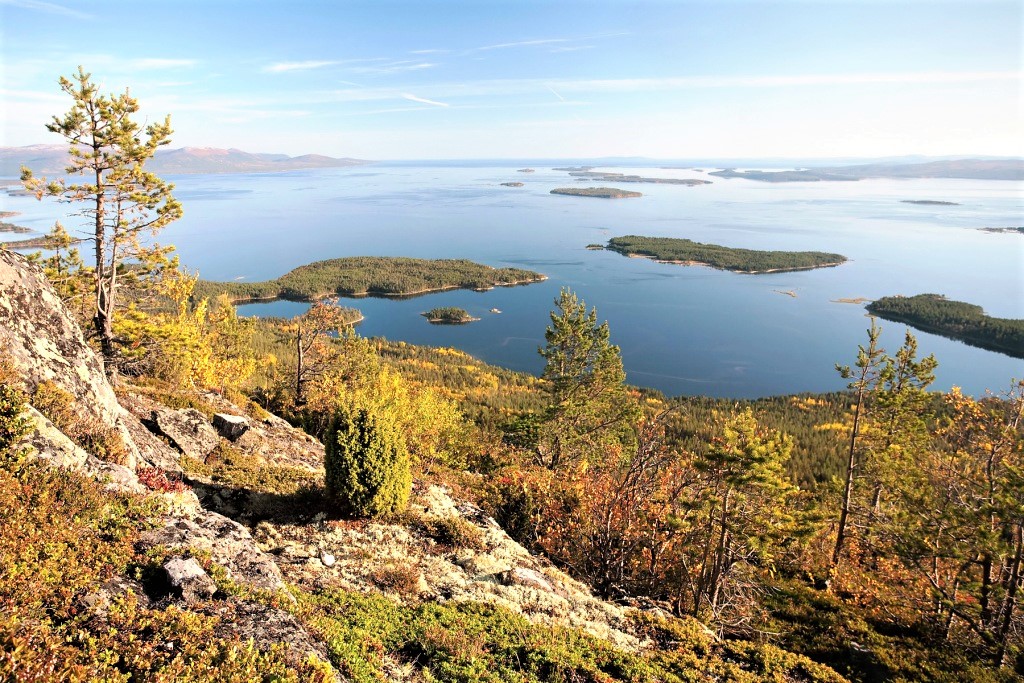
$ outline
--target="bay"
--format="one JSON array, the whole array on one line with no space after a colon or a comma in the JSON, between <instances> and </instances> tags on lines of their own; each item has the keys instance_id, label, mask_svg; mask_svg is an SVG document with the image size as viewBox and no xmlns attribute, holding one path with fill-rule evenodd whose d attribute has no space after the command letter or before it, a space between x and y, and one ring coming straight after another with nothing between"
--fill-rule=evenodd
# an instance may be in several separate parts
<instances>
[{"instance_id":1,"label":"bay","mask_svg":"<svg viewBox=\"0 0 1024 683\"><path fill-rule=\"evenodd\" d=\"M703 186L619 184L645 195L636 199L609 200L548 194L554 187L615 184L582 182L538 163L533 174L517 172L526 162L406 162L272 174L171 176L186 215L158 237L177 246L183 264L210 280L264 280L314 260L361 255L466 258L496 267L517 265L547 274L545 283L483 292L450 291L404 300L368 298L344 301L364 312L359 334L462 349L486 361L537 374L543 365L537 351L560 287L572 288L609 323L613 341L620 346L630 382L669 393L741 398L843 388L833 365L852 363L870 322L861 304L835 303L837 299L935 292L983 306L991 316L1024 318L1024 239L1020 235L984 233L977 228L1018 226L1024 223L1024 183L1010 181L927 179L773 184L712 178L691 169L608 168L617 173L713 179ZM681 237L733 247L839 252L852 259L842 266L802 272L748 275L627 258L612 252L587 250L585 245L628 234ZM1005 390L1013 377L1024 377L1024 362L923 332L916 332L922 354L934 353L940 362L935 389L960 386L970 394ZM15 222L44 233L58 216L73 230L81 219L61 215L68 207L8 195L2 209L24 212ZM436 306L460 306L482 320L463 326L433 326L418 314ZM296 315L306 308L303 303L275 302L238 307L246 315ZM905 326L883 321L882 345L893 351L901 344ZM901 200L957 201L957 206L907 204ZM500 185L514 181L525 183L517 189Z\"/></svg>"}]
</instances>

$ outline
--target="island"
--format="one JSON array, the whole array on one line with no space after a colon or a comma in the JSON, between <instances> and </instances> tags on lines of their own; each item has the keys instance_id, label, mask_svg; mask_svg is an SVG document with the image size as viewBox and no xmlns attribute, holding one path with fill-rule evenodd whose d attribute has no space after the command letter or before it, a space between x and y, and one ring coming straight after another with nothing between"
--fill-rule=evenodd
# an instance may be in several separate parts
<instances>
[{"instance_id":1,"label":"island","mask_svg":"<svg viewBox=\"0 0 1024 683\"><path fill-rule=\"evenodd\" d=\"M331 296L359 297L368 296L405 297L443 290L461 288L483 291L500 286L510 286L534 283L545 280L546 276L536 272L515 268L494 268L462 259L448 259L432 260L402 257L347 257L316 262L299 267L274 280L259 282L215 282L199 280L195 288L194 298L214 297L224 292L235 303L283 299L303 301L311 301Z\"/></svg>"},{"instance_id":2,"label":"island","mask_svg":"<svg viewBox=\"0 0 1024 683\"><path fill-rule=\"evenodd\" d=\"M993 233L1001 233L1024 234L1024 227L984 227L978 229L984 232Z\"/></svg>"},{"instance_id":3,"label":"island","mask_svg":"<svg viewBox=\"0 0 1024 683\"><path fill-rule=\"evenodd\" d=\"M571 172L582 171L588 171L594 168L593 166L570 166L568 167L556 167L551 170L556 171Z\"/></svg>"},{"instance_id":4,"label":"island","mask_svg":"<svg viewBox=\"0 0 1024 683\"><path fill-rule=\"evenodd\" d=\"M899 200L903 203L919 205L949 206L959 206L960 204L956 202L937 200Z\"/></svg>"},{"instance_id":5,"label":"island","mask_svg":"<svg viewBox=\"0 0 1024 683\"><path fill-rule=\"evenodd\" d=\"M961 159L904 164L888 164L882 163L794 170L756 170L740 171L730 168L712 172L708 174L724 178L739 178L767 182L855 181L868 178L953 178L999 180L1024 180L1024 159Z\"/></svg>"},{"instance_id":6,"label":"island","mask_svg":"<svg viewBox=\"0 0 1024 683\"><path fill-rule=\"evenodd\" d=\"M523 187L525 183L517 181L512 181L514 182L505 182L501 183L502 186L511 187Z\"/></svg>"},{"instance_id":7,"label":"island","mask_svg":"<svg viewBox=\"0 0 1024 683\"><path fill-rule=\"evenodd\" d=\"M700 179L686 179L664 178L647 177L636 175L627 175L619 173L581 170L579 171L570 171L569 175L582 180L589 180L601 182L653 183L658 184L668 184L692 186L711 184L711 181Z\"/></svg>"},{"instance_id":8,"label":"island","mask_svg":"<svg viewBox=\"0 0 1024 683\"><path fill-rule=\"evenodd\" d=\"M744 274L760 274L803 270L837 266L847 261L846 257L839 254L814 251L768 251L732 248L719 245L695 242L688 239L629 235L610 239L606 248L630 257L649 258L659 262L686 265L702 265Z\"/></svg>"},{"instance_id":9,"label":"island","mask_svg":"<svg viewBox=\"0 0 1024 683\"><path fill-rule=\"evenodd\" d=\"M0 232L5 232L19 234L31 233L32 229L10 223L0 221Z\"/></svg>"},{"instance_id":10,"label":"island","mask_svg":"<svg viewBox=\"0 0 1024 683\"><path fill-rule=\"evenodd\" d=\"M44 235L26 239L6 242L0 242L0 248L12 250L39 249L44 249L53 250L54 246L49 235ZM69 245L75 245L85 241L80 238L72 238Z\"/></svg>"},{"instance_id":11,"label":"island","mask_svg":"<svg viewBox=\"0 0 1024 683\"><path fill-rule=\"evenodd\" d=\"M589 187L587 188L557 188L550 191L551 194L606 198L622 198L643 197L642 193L607 187Z\"/></svg>"},{"instance_id":12,"label":"island","mask_svg":"<svg viewBox=\"0 0 1024 683\"><path fill-rule=\"evenodd\" d=\"M866 306L868 313L888 320L908 324L917 329L936 334L981 348L1017 358L1024 358L1024 320L989 317L980 306L964 302L950 300L940 294L921 294L913 296L891 296L878 299Z\"/></svg>"},{"instance_id":13,"label":"island","mask_svg":"<svg viewBox=\"0 0 1024 683\"><path fill-rule=\"evenodd\" d=\"M534 173L536 169L528 168L524 168L522 169L517 169L517 172L524 173Z\"/></svg>"},{"instance_id":14,"label":"island","mask_svg":"<svg viewBox=\"0 0 1024 683\"><path fill-rule=\"evenodd\" d=\"M796 170L773 171L757 170L740 171L733 169L726 169L718 171L711 171L708 175L729 179L735 178L767 182L818 182L827 180L834 181L855 181L860 179L853 176L824 171Z\"/></svg>"},{"instance_id":15,"label":"island","mask_svg":"<svg viewBox=\"0 0 1024 683\"><path fill-rule=\"evenodd\" d=\"M480 320L480 318L472 317L465 309L454 307L438 307L426 312L422 313L431 324L464 324Z\"/></svg>"}]
</instances>

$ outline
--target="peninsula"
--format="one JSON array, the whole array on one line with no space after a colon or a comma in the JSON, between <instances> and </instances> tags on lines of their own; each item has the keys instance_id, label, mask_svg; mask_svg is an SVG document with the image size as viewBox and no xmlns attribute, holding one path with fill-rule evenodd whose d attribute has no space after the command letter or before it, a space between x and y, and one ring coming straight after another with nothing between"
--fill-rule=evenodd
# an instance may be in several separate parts
<instances>
[{"instance_id":1,"label":"peninsula","mask_svg":"<svg viewBox=\"0 0 1024 683\"><path fill-rule=\"evenodd\" d=\"M438 307L422 313L431 324L464 324L480 320L480 318L473 317L465 309L454 307Z\"/></svg>"},{"instance_id":2,"label":"peninsula","mask_svg":"<svg viewBox=\"0 0 1024 683\"><path fill-rule=\"evenodd\" d=\"M629 235L610 239L606 248L631 257L650 258L659 262L686 265L703 265L739 273L755 274L803 270L840 265L848 260L840 254L811 251L768 251L732 248L719 245L695 242L688 239Z\"/></svg>"},{"instance_id":3,"label":"peninsula","mask_svg":"<svg viewBox=\"0 0 1024 683\"><path fill-rule=\"evenodd\" d=\"M643 193L607 187L589 187L587 188L557 188L550 191L551 194L606 198L622 198L641 197Z\"/></svg>"},{"instance_id":4,"label":"peninsula","mask_svg":"<svg viewBox=\"0 0 1024 683\"><path fill-rule=\"evenodd\" d=\"M222 282L198 281L194 297L213 297L225 292L233 302L283 299L309 301L329 296L361 297L366 296L409 296L456 288L487 290L493 287L535 283L547 279L543 274L516 268L494 268L462 259L431 260L401 257L347 257L316 262L299 267L274 280L259 282Z\"/></svg>"},{"instance_id":5,"label":"peninsula","mask_svg":"<svg viewBox=\"0 0 1024 683\"><path fill-rule=\"evenodd\" d=\"M940 294L921 294L909 297L899 296L884 297L865 306L868 312L890 321L905 323L925 332L930 332L974 346L1018 358L1024 358L1024 320L989 317L981 307L970 303L951 300Z\"/></svg>"}]
</instances>

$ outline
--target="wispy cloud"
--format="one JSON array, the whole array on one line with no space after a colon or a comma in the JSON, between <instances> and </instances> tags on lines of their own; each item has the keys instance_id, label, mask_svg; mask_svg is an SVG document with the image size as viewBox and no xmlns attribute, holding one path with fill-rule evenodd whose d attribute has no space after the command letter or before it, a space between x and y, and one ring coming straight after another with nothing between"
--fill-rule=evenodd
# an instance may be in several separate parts
<instances>
[{"instance_id":1,"label":"wispy cloud","mask_svg":"<svg viewBox=\"0 0 1024 683\"><path fill-rule=\"evenodd\" d=\"M967 83L1021 79L1024 75L1022 71L984 71L976 72L954 71L932 71L928 72L883 72L840 74L811 74L776 76L711 76L563 81L556 83L560 88L587 91L647 91L695 88L761 87L795 87L873 84L912 84Z\"/></svg>"},{"instance_id":2,"label":"wispy cloud","mask_svg":"<svg viewBox=\"0 0 1024 683\"><path fill-rule=\"evenodd\" d=\"M580 45L578 46L561 46L555 47L549 50L550 53L564 53L577 51L591 49L597 47L593 45Z\"/></svg>"},{"instance_id":3,"label":"wispy cloud","mask_svg":"<svg viewBox=\"0 0 1024 683\"><path fill-rule=\"evenodd\" d=\"M453 50L445 49L422 49L420 50L414 50L410 51L410 54L418 55L439 54L450 54Z\"/></svg>"},{"instance_id":4,"label":"wispy cloud","mask_svg":"<svg viewBox=\"0 0 1024 683\"><path fill-rule=\"evenodd\" d=\"M405 99L414 102L432 105L439 107L448 107L451 106L447 103L436 101L420 97L408 93L404 93L400 96Z\"/></svg>"},{"instance_id":5,"label":"wispy cloud","mask_svg":"<svg viewBox=\"0 0 1024 683\"><path fill-rule=\"evenodd\" d=\"M263 71L269 73L281 73L295 71L302 71L323 68L337 64L337 61L325 60L309 60L305 61L279 62L264 67Z\"/></svg>"},{"instance_id":6,"label":"wispy cloud","mask_svg":"<svg viewBox=\"0 0 1024 683\"><path fill-rule=\"evenodd\" d=\"M571 42L572 39L566 38L553 38L551 39L540 39L520 41L496 44L474 48L479 51L484 51L520 47L524 47L544 45Z\"/></svg>"},{"instance_id":7,"label":"wispy cloud","mask_svg":"<svg viewBox=\"0 0 1024 683\"><path fill-rule=\"evenodd\" d=\"M141 59L128 60L122 64L129 70L154 70L184 68L194 66L198 63L196 59L164 58L139 58Z\"/></svg>"},{"instance_id":8,"label":"wispy cloud","mask_svg":"<svg viewBox=\"0 0 1024 683\"><path fill-rule=\"evenodd\" d=\"M0 0L0 5L6 5L53 14L66 16L81 19L93 19L94 15L53 3L40 0Z\"/></svg>"},{"instance_id":9,"label":"wispy cloud","mask_svg":"<svg viewBox=\"0 0 1024 683\"><path fill-rule=\"evenodd\" d=\"M432 68L438 65L430 62L422 62L414 60L400 60L389 63L376 66L348 67L348 71L352 73L371 75L381 75L419 71Z\"/></svg>"},{"instance_id":10,"label":"wispy cloud","mask_svg":"<svg viewBox=\"0 0 1024 683\"><path fill-rule=\"evenodd\" d=\"M556 97L562 102L566 102L565 98L560 95L555 89L550 86L547 86L547 89Z\"/></svg>"}]
</instances>

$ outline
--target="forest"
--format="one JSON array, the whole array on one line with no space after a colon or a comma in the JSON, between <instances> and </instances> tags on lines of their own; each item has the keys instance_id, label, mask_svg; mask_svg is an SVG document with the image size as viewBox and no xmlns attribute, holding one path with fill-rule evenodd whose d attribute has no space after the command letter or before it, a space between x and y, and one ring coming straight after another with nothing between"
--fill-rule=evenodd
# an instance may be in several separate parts
<instances>
[{"instance_id":1,"label":"forest","mask_svg":"<svg viewBox=\"0 0 1024 683\"><path fill-rule=\"evenodd\" d=\"M640 256L667 262L687 264L699 264L730 271L751 274L806 269L839 265L848 259L839 254L810 251L793 252L787 251L768 251L732 248L719 245L699 243L686 239L629 235L610 239L606 248L628 256Z\"/></svg>"},{"instance_id":2,"label":"forest","mask_svg":"<svg viewBox=\"0 0 1024 683\"><path fill-rule=\"evenodd\" d=\"M906 323L920 330L941 335L985 349L1002 353L1018 358L1024 358L1024 320L990 317L977 305L951 300L940 294L921 294L907 297L901 296L884 297L868 304L866 308L870 313L891 321Z\"/></svg>"},{"instance_id":3,"label":"forest","mask_svg":"<svg viewBox=\"0 0 1024 683\"><path fill-rule=\"evenodd\" d=\"M483 526L499 529L627 615L620 625L638 636L634 648L620 647L573 624L541 626L496 601L427 599L417 590L419 567L393 565L375 575L373 592L316 582L275 594L246 589L200 550L189 557L212 573L210 593L268 606L322 638L325 661L312 656L289 668L286 643L232 642L220 631L236 614L118 598L98 617L90 591L112 579L152 582L169 549L139 550L136 540L171 505L141 493L112 493L95 481L38 463L21 447L30 406L82 451L110 464L125 463L125 443L117 431L82 419L73 396L49 381L28 381L0 356L0 528L0 680L329 680L327 665L351 680L594 682L910 681L1011 683L1024 675L1024 382L1011 379L999 395L976 396L932 390L939 359L921 355L909 329L897 349L884 349L876 320L836 363L847 392L745 401L673 398L626 384L622 357L598 311L567 287L554 299L538 353L545 367L538 377L495 368L458 351L359 337L348 312L323 299L292 320L240 318L232 301L257 296L311 298L342 292L402 293L449 286L491 286L541 278L527 271L495 270L464 261L358 258L312 263L268 284L201 283L181 267L171 249L142 240L182 215L171 186L141 168L170 133L169 120L142 128L130 118L139 108L131 96L101 97L83 70L61 85L76 103L53 127L76 145L86 138L100 141L71 158L79 172L114 170L103 187L22 175L26 187L42 196L87 204L81 214L94 221L95 262L87 264L58 223L51 234L54 248L20 265L48 281L49 314L71 316L95 350L115 395L211 417L225 401L264 425L283 419L303 432L302 443L324 445L313 470L244 454L220 441L206 459L180 457L180 478L154 467L144 473L146 490L173 494L205 480L219 495L244 489L288 517L277 526L266 508L235 516L265 538L300 525L299 534L325 529L344 535L385 524L458 561L470 561ZM618 251L755 271L799 263L840 263L839 254L737 251L683 240L625 237L608 242ZM425 518L411 503L416 491L434 485L470 507L481 526ZM118 119L112 128L82 114L89 107ZM377 547L362 546L358 557L370 562Z\"/></svg>"},{"instance_id":4,"label":"forest","mask_svg":"<svg viewBox=\"0 0 1024 683\"><path fill-rule=\"evenodd\" d=\"M445 259L433 260L398 257L347 257L316 262L299 267L274 280L259 282L222 282L200 281L196 284L196 298L213 298L224 292L233 301L284 299L309 301L328 296L409 296L427 292L453 288L484 289L543 281L544 276L536 272L515 268L494 268L462 259Z\"/></svg>"}]
</instances>

